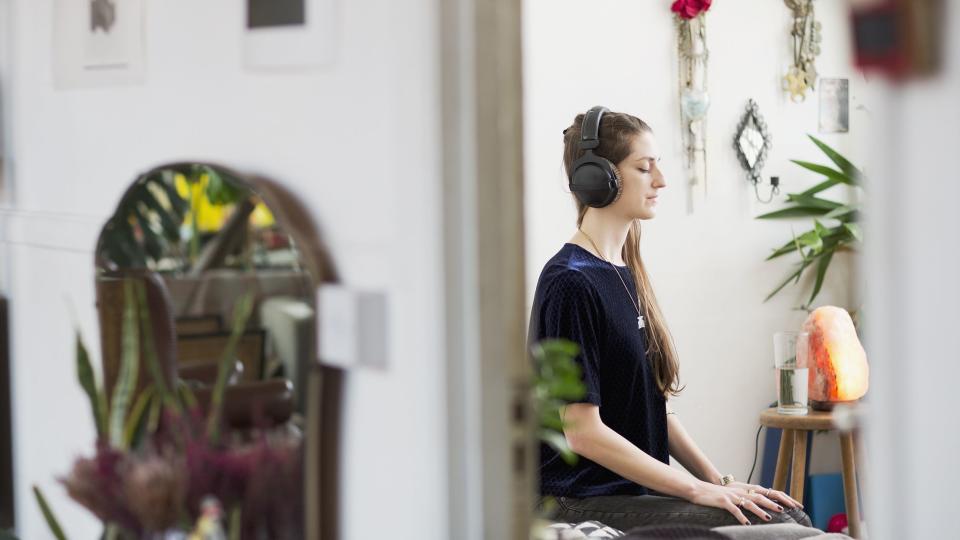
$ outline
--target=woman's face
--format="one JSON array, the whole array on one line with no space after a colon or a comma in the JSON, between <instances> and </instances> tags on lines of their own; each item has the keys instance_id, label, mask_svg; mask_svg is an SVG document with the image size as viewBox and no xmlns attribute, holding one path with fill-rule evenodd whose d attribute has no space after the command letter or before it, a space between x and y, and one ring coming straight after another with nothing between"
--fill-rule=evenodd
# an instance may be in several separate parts
<instances>
[{"instance_id":1,"label":"woman's face","mask_svg":"<svg viewBox=\"0 0 960 540\"><path fill-rule=\"evenodd\" d=\"M656 216L657 194L667 185L658 164L661 155L655 139L651 132L643 132L633 137L630 154L616 165L621 177L623 190L620 198L608 208L630 219L651 219Z\"/></svg>"}]
</instances>

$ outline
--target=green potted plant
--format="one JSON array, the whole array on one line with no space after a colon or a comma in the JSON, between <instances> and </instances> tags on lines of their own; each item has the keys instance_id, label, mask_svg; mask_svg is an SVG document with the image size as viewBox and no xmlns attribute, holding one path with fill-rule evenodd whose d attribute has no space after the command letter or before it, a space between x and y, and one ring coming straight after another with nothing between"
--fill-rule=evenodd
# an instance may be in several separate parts
<instances>
[{"instance_id":1,"label":"green potted plant","mask_svg":"<svg viewBox=\"0 0 960 540\"><path fill-rule=\"evenodd\" d=\"M860 227L860 206L858 201L862 193L864 176L861 171L842 155L815 137L807 135L834 164L830 166L798 160L790 160L795 164L825 177L820 183L800 193L787 194L787 205L782 209L761 215L756 219L773 219L813 217L813 227L792 238L769 255L766 260L771 260L795 252L801 257L794 270L763 301L769 300L791 282L797 284L804 273L810 271L815 272L815 278L809 298L800 308L808 312L820 292L833 257L837 252L854 251L863 239ZM856 191L854 201L846 204L823 197L821 192L838 185L849 186Z\"/></svg>"}]
</instances>

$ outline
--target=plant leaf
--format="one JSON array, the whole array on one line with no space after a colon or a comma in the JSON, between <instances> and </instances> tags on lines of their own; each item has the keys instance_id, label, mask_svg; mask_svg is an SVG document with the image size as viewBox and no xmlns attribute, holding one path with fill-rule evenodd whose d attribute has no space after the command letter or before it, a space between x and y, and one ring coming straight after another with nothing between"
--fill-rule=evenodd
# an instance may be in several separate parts
<instances>
[{"instance_id":1,"label":"plant leaf","mask_svg":"<svg viewBox=\"0 0 960 540\"><path fill-rule=\"evenodd\" d=\"M570 448L564 435L555 431L541 430L539 434L539 438L548 445L556 450L568 465L573 465L578 461L578 456Z\"/></svg>"},{"instance_id":2,"label":"plant leaf","mask_svg":"<svg viewBox=\"0 0 960 540\"><path fill-rule=\"evenodd\" d=\"M164 405L178 413L183 413L180 402L176 399L169 387L161 369L154 344L152 328L146 296L146 286L144 282L137 280L136 285L137 301L139 316L139 326L142 337L144 351L146 359L146 364L154 386Z\"/></svg>"},{"instance_id":3,"label":"plant leaf","mask_svg":"<svg viewBox=\"0 0 960 540\"><path fill-rule=\"evenodd\" d=\"M832 161L836 164L851 181L850 183L857 184L861 182L862 178L862 172L858 169L843 156L838 152L812 135L807 135L821 150Z\"/></svg>"},{"instance_id":4,"label":"plant leaf","mask_svg":"<svg viewBox=\"0 0 960 540\"><path fill-rule=\"evenodd\" d=\"M796 271L792 273L777 287L770 293L767 296L763 301L766 302L775 295L791 281L800 276L800 275L809 263L803 261L800 266Z\"/></svg>"},{"instance_id":5,"label":"plant leaf","mask_svg":"<svg viewBox=\"0 0 960 540\"><path fill-rule=\"evenodd\" d=\"M150 403L154 397L155 393L154 385L150 384L139 395L132 408L126 422L123 435L125 448L136 448L138 440L137 434L143 433L144 424Z\"/></svg>"},{"instance_id":6,"label":"plant leaf","mask_svg":"<svg viewBox=\"0 0 960 540\"><path fill-rule=\"evenodd\" d=\"M788 201L797 203L799 205L826 209L827 210L831 210L843 205L842 204L834 201L812 196L806 196L799 194L787 194Z\"/></svg>"},{"instance_id":7,"label":"plant leaf","mask_svg":"<svg viewBox=\"0 0 960 540\"><path fill-rule=\"evenodd\" d=\"M829 188L842 183L841 181L832 178L828 178L828 179L808 189L800 194L802 196L811 196L816 194Z\"/></svg>"},{"instance_id":8,"label":"plant leaf","mask_svg":"<svg viewBox=\"0 0 960 540\"><path fill-rule=\"evenodd\" d=\"M819 293L823 284L825 275L830 264L834 251L830 250L825 252L823 257L820 258L817 264L817 271L815 284L811 295L808 301L808 305L812 304Z\"/></svg>"},{"instance_id":9,"label":"plant leaf","mask_svg":"<svg viewBox=\"0 0 960 540\"><path fill-rule=\"evenodd\" d=\"M844 223L843 226L846 230L850 232L851 236L858 241L862 242L862 233L858 225L854 223Z\"/></svg>"},{"instance_id":10,"label":"plant leaf","mask_svg":"<svg viewBox=\"0 0 960 540\"><path fill-rule=\"evenodd\" d=\"M847 175L841 171L832 168L827 166L800 160L789 160L792 162L804 168L824 176L839 183L849 184L854 184Z\"/></svg>"},{"instance_id":11,"label":"plant leaf","mask_svg":"<svg viewBox=\"0 0 960 540\"><path fill-rule=\"evenodd\" d=\"M235 307L232 331L220 361L216 383L211 393L211 400L207 423L207 434L210 439L215 442L219 439L219 427L222 410L222 403L228 376L234 364L237 345L245 330L247 321L252 310L253 300L253 294L248 291L238 302Z\"/></svg>"},{"instance_id":12,"label":"plant leaf","mask_svg":"<svg viewBox=\"0 0 960 540\"><path fill-rule=\"evenodd\" d=\"M50 530L54 537L58 540L66 540L66 537L59 523L42 492L38 486L34 485L33 487L33 491L38 504Z\"/></svg>"},{"instance_id":13,"label":"plant leaf","mask_svg":"<svg viewBox=\"0 0 960 540\"><path fill-rule=\"evenodd\" d=\"M133 394L137 386L138 379L140 346L137 315L137 306L134 294L133 280L127 278L124 282L124 297L125 301L122 325L122 345L120 370L113 391L109 423L109 436L112 446L121 449L126 449L124 445L124 427L128 408Z\"/></svg>"},{"instance_id":14,"label":"plant leaf","mask_svg":"<svg viewBox=\"0 0 960 540\"><path fill-rule=\"evenodd\" d=\"M107 430L106 419L106 404L105 393L97 388L96 380L89 356L79 331L76 331L76 344L77 374L78 380L90 403L98 438L103 441Z\"/></svg>"},{"instance_id":15,"label":"plant leaf","mask_svg":"<svg viewBox=\"0 0 960 540\"><path fill-rule=\"evenodd\" d=\"M853 204L849 204L838 207L823 215L823 219L837 219L843 221L857 221L858 215L859 205ZM846 220L842 219L848 216L852 216Z\"/></svg>"},{"instance_id":16,"label":"plant leaf","mask_svg":"<svg viewBox=\"0 0 960 540\"><path fill-rule=\"evenodd\" d=\"M830 210L817 206L797 205L757 216L756 219L770 219L791 218L802 217L821 216Z\"/></svg>"}]
</instances>

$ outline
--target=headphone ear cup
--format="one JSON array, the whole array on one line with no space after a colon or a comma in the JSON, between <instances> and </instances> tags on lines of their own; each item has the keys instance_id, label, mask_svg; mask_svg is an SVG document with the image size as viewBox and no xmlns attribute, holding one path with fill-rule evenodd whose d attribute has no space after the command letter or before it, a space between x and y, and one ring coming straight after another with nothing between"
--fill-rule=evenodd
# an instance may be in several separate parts
<instances>
[{"instance_id":1,"label":"headphone ear cup","mask_svg":"<svg viewBox=\"0 0 960 540\"><path fill-rule=\"evenodd\" d=\"M612 200L608 204L612 204L616 202L621 197L623 189L622 178L619 170L613 163L608 161L612 175L615 186L615 193Z\"/></svg>"},{"instance_id":2,"label":"headphone ear cup","mask_svg":"<svg viewBox=\"0 0 960 540\"><path fill-rule=\"evenodd\" d=\"M588 151L574 165L574 172L570 179L570 189L583 204L591 207L600 208L610 205L620 197L622 190L622 183L619 171L613 163Z\"/></svg>"}]
</instances>

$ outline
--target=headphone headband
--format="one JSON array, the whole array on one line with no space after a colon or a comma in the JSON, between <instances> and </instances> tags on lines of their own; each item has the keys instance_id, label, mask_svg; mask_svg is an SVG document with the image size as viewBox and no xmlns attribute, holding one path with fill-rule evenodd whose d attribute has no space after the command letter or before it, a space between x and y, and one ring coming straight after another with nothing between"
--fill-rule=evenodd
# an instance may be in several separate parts
<instances>
[{"instance_id":1,"label":"headphone headband","mask_svg":"<svg viewBox=\"0 0 960 540\"><path fill-rule=\"evenodd\" d=\"M606 107L600 106L594 106L585 115L581 128L581 135L580 150L591 150L598 147L600 143L599 136L599 129L602 116L609 111Z\"/></svg>"}]
</instances>

